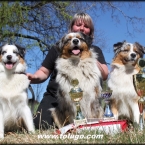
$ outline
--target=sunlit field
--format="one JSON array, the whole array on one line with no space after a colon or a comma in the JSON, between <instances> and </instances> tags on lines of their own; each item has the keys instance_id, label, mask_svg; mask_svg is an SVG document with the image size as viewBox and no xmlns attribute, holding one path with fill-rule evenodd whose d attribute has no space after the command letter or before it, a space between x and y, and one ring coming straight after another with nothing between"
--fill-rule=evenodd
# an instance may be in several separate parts
<instances>
[{"instance_id":1,"label":"sunlit field","mask_svg":"<svg viewBox=\"0 0 145 145\"><path fill-rule=\"evenodd\" d=\"M79 133L74 131L75 132L68 133L65 135L61 137L59 135L55 136L57 135L54 136L54 130L56 130L51 128L48 130L44 131L40 130L36 130L36 133L34 134L29 134L25 132L9 132L5 134L5 138L1 141L0 140L0 144L10 144L8 143L15 144L27 144L44 143L42 144L48 143L71 144L81 144L102 143L114 143L119 144L117 143L130 144L136 144L141 143L141 144L145 143L145 129L142 131L137 130L139 129L132 128L125 132L119 133L113 135L109 135L102 132L98 132L97 130L90 130L92 131L86 130ZM100 137L96 138L94 138L94 135L101 135L101 139ZM85 137L83 138L78 138L78 135L82 137L83 136ZM87 138L88 135L92 136L92 138Z\"/></svg>"}]
</instances>

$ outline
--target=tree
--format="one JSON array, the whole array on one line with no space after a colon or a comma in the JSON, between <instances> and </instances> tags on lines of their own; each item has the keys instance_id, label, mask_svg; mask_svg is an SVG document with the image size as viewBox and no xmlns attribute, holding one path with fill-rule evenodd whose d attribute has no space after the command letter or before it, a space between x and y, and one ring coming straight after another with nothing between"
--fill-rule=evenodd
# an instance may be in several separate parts
<instances>
[{"instance_id":1,"label":"tree","mask_svg":"<svg viewBox=\"0 0 145 145\"><path fill-rule=\"evenodd\" d=\"M45 52L49 50L52 45L61 38L63 34L67 32L69 22L74 14L75 13L81 11L87 12L91 12L94 21L99 20L98 10L103 14L111 10L111 17L116 23L120 22L119 16L123 16L126 21L126 25L128 34L131 35L136 32L142 32L143 28L136 27L139 22L143 26L145 22L145 17L138 17L129 15L124 13L123 8L126 7L137 10L141 6L140 2L130 2L96 1L73 1L27 1L0 1L0 21L1 19L0 28L0 41L2 45L5 42L16 42L20 43L23 42L27 48L31 48L34 46L38 46L44 54ZM99 39L95 41L100 42L100 38L102 40L104 33L96 28L96 35L100 36L95 38ZM134 32L129 31L129 26L131 26L134 28ZM101 32L101 37L100 35Z\"/></svg>"},{"instance_id":2,"label":"tree","mask_svg":"<svg viewBox=\"0 0 145 145\"><path fill-rule=\"evenodd\" d=\"M14 2L8 2L2 1L0 5L1 8L0 13L1 24L0 25L0 39L3 44L4 40L6 42L22 42L28 44L28 48L34 46L39 46L42 51L44 52L50 48L51 44L54 44L58 39L66 30L66 23L67 19L70 19L70 16L65 12L66 10L65 9L69 3L67 2L38 1L38 2L25 1L19 2L18 1ZM66 21L63 20L65 19Z\"/></svg>"}]
</instances>

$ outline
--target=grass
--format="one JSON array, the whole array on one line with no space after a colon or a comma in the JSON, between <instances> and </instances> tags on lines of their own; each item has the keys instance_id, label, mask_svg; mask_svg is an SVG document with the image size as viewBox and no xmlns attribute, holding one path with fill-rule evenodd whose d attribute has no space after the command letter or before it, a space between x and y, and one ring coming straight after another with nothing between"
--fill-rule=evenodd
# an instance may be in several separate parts
<instances>
[{"instance_id":1,"label":"grass","mask_svg":"<svg viewBox=\"0 0 145 145\"><path fill-rule=\"evenodd\" d=\"M132 128L125 132L119 133L112 135L105 134L104 132L99 132L96 130L86 130L79 133L74 131L65 135L82 135L87 136L88 134L90 135L94 135L103 134L103 138L101 139L92 138L88 139L87 138L85 139L71 139L65 138L67 139L60 139L58 136L58 139L50 138L38 138L39 135L53 135L54 131L54 129L46 130L47 131L41 130L36 130L36 133L34 134L29 134L25 132L9 132L5 134L5 138L1 141L0 140L0 144L50 144L54 143L61 144L115 144L121 144L119 143L126 144L141 144L145 143L145 129L142 131L141 131L136 128Z\"/></svg>"},{"instance_id":2,"label":"grass","mask_svg":"<svg viewBox=\"0 0 145 145\"><path fill-rule=\"evenodd\" d=\"M62 137L66 137L66 135L71 136L75 135L77 137L78 135L82 135L86 137L88 136L86 135L102 135L103 133L103 138L88 138L90 139L85 138L81 139L73 138L66 138L64 139L59 136L56 137L58 138L54 138L50 137L50 135L54 135L55 129L55 127L50 127L50 129L46 130L36 130L35 134L29 134L25 131L21 132L7 132L5 133L5 137L4 139L0 141L0 144L144 144L145 142L145 126L143 131L140 131L137 126L133 126L132 124L129 124L127 131L114 134L115 135L107 134L104 132L100 132L97 130L82 130L81 132L77 132L74 130L66 134ZM38 106L38 102L35 106L35 113L36 111ZM40 136L42 137L43 135L43 138L40 138Z\"/></svg>"}]
</instances>

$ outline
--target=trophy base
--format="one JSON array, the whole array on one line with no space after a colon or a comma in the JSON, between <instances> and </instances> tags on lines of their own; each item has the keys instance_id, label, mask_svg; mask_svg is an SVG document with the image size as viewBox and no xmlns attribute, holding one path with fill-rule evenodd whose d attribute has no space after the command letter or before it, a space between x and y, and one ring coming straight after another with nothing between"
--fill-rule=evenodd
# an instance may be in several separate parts
<instances>
[{"instance_id":1,"label":"trophy base","mask_svg":"<svg viewBox=\"0 0 145 145\"><path fill-rule=\"evenodd\" d=\"M116 120L114 116L112 117L103 117L103 121L115 121Z\"/></svg>"},{"instance_id":2,"label":"trophy base","mask_svg":"<svg viewBox=\"0 0 145 145\"><path fill-rule=\"evenodd\" d=\"M104 118L110 118L114 117L113 113L111 114L104 114Z\"/></svg>"},{"instance_id":3,"label":"trophy base","mask_svg":"<svg viewBox=\"0 0 145 145\"><path fill-rule=\"evenodd\" d=\"M144 123L143 114L141 112L139 119L139 129L142 130L144 129Z\"/></svg>"},{"instance_id":4,"label":"trophy base","mask_svg":"<svg viewBox=\"0 0 145 145\"><path fill-rule=\"evenodd\" d=\"M87 119L85 117L84 119L80 119L78 120L74 119L74 125L76 126L83 125L87 124Z\"/></svg>"}]
</instances>

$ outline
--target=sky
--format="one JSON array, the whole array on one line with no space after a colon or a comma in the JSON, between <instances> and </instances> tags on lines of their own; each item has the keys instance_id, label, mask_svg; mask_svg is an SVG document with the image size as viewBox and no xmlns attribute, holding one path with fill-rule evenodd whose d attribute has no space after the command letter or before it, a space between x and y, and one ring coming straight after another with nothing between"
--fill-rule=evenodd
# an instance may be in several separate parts
<instances>
[{"instance_id":1,"label":"sky","mask_svg":"<svg viewBox=\"0 0 145 145\"><path fill-rule=\"evenodd\" d=\"M118 43L116 42L121 42L124 40L131 43L138 42L142 45L145 46L145 23L144 26L144 31L143 31L140 33L135 33L132 37L127 34L127 30L125 18L120 14L118 15L120 22L119 24L112 20L111 17L111 12L106 12L108 13L103 13L100 18L99 16L99 20L94 22L96 27L104 31L105 36L107 40L107 45L105 49L102 49L105 59L107 63L111 63L112 60L114 55L113 50L113 44ZM140 2L141 6L139 9L135 10L136 9L132 9L124 8L126 7L121 8L127 15L141 17L145 17L145 2L141 1L143 2ZM130 32L134 33L134 30L130 24L129 26ZM139 28L142 26L139 24L138 24L135 26ZM110 66L108 64L108 66L110 70ZM91 16L91 13L90 14Z\"/></svg>"},{"instance_id":2,"label":"sky","mask_svg":"<svg viewBox=\"0 0 145 145\"><path fill-rule=\"evenodd\" d=\"M102 49L105 59L107 63L111 63L112 60L114 55L113 50L113 44L118 43L116 42L121 42L124 40L131 43L138 42L143 46L145 46L145 23L144 26L144 32L143 29L141 33L135 33L133 36L133 37L127 35L127 32L126 21L124 17L118 14L118 15L120 22L119 24L112 20L111 17L111 12L101 13L101 12L97 14L101 16L96 20L91 13L91 11L87 13L92 17L94 24L94 26L103 31L107 42L106 48L104 48ZM137 10L130 8L125 7L121 8L127 15L141 17L145 17L145 2L141 1L140 0L141 8L140 6ZM33 50L33 52L31 51L29 55L25 56L29 58L31 54L33 57L36 53L36 55L40 53L39 58L38 56L35 60L37 59L37 65L39 66L43 60L43 58L44 57L40 56L42 54L38 51L40 50ZM39 99L38 97L38 101L41 101L42 98L49 80L48 80L44 82L41 87L41 94ZM38 69L28 67L27 72L32 73L33 73ZM134 30L130 24L129 27L129 28L131 32L134 32ZM140 28L141 25L137 23L136 27ZM110 65L108 65L109 71L110 69ZM33 85L32 86L34 89ZM95 45L97 45L96 43Z\"/></svg>"}]
</instances>

